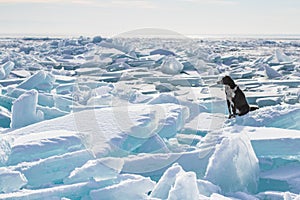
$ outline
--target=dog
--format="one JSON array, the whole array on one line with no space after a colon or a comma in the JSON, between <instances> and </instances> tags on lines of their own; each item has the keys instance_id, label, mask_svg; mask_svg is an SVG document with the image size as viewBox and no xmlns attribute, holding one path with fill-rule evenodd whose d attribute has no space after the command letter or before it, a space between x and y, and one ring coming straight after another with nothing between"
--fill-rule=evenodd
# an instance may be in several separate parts
<instances>
[{"instance_id":1,"label":"dog","mask_svg":"<svg viewBox=\"0 0 300 200\"><path fill-rule=\"evenodd\" d=\"M246 114L250 111L253 111L259 108L254 106L249 106L249 105L246 99L245 95L241 89L238 87L230 76L224 76L219 82L218 80L218 84L222 84L225 85L225 91L227 103L229 114L229 119L236 116L237 115L241 116Z\"/></svg>"}]
</instances>

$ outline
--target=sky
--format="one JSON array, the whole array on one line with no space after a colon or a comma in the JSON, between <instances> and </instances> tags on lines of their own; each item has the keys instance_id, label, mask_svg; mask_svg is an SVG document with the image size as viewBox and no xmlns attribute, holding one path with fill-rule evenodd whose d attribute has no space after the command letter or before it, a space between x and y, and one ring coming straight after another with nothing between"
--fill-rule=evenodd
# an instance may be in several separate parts
<instances>
[{"instance_id":1,"label":"sky","mask_svg":"<svg viewBox=\"0 0 300 200\"><path fill-rule=\"evenodd\" d=\"M31 35L64 36L92 36L96 35L113 36L129 31L133 31L140 28L171 30L186 35L229 35L233 34L252 35L285 35L289 34L296 35L300 34L300 0L0 0L0 35L14 35L27 36Z\"/></svg>"}]
</instances>

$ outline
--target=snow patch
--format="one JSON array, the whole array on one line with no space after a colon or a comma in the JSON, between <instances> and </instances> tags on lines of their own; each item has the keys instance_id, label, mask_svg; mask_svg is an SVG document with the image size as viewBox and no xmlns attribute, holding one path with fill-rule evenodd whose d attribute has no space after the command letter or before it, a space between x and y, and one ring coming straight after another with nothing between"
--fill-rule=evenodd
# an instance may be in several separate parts
<instances>
[{"instance_id":1,"label":"snow patch","mask_svg":"<svg viewBox=\"0 0 300 200\"><path fill-rule=\"evenodd\" d=\"M70 183L87 181L91 179L100 180L106 180L110 179L117 178L117 176L120 172L123 166L124 161L122 159L102 158L101 159L95 160L90 160L81 167L76 169L71 172L69 176L64 182L70 184Z\"/></svg>"},{"instance_id":2,"label":"snow patch","mask_svg":"<svg viewBox=\"0 0 300 200\"><path fill-rule=\"evenodd\" d=\"M148 194L153 188L155 184L150 178L139 178L141 179L133 180L127 180L123 181L118 184L100 189L91 191L90 194L91 199L96 199L94 200L103 199L108 199L115 200L120 199L120 197L125 200L140 199L147 199Z\"/></svg>"}]
</instances>

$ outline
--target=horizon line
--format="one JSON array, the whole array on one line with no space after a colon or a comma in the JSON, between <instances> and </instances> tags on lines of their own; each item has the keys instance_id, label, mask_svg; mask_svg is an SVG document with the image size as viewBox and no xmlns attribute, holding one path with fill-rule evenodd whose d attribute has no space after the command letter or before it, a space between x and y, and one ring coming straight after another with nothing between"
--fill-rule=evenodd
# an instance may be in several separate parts
<instances>
[{"instance_id":1,"label":"horizon line","mask_svg":"<svg viewBox=\"0 0 300 200\"><path fill-rule=\"evenodd\" d=\"M282 38L290 39L294 37L297 37L294 39L300 39L300 33L285 34L269 33L262 33L264 34L256 33L221 33L214 33L208 34L200 33L190 34L186 34L178 33L177 35L175 31L174 34L140 34L126 35L122 36L123 33L117 34L93 33L79 34L57 33L0 33L0 38L25 38L29 37L36 38L40 37L47 38L65 38L70 37L74 38L79 37L93 37L98 36L110 38L119 37L127 38L128 37L134 38L135 37L139 38L142 37L148 38L154 37L158 37L156 38L163 37L161 38L172 37L174 38L179 37L184 37L196 39L199 38L199 39L204 38L230 38L234 37L241 38L248 38L246 37L255 38L259 38L259 37L263 38L274 37L275 39Z\"/></svg>"}]
</instances>

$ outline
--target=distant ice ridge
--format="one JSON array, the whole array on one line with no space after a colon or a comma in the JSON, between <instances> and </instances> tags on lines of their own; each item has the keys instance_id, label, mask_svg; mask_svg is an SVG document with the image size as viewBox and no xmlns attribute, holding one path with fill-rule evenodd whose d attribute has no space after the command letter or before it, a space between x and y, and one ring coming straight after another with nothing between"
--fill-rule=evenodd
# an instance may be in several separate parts
<instances>
[{"instance_id":1,"label":"distant ice ridge","mask_svg":"<svg viewBox=\"0 0 300 200\"><path fill-rule=\"evenodd\" d=\"M44 119L44 115L42 111L36 109L38 98L38 92L35 90L31 90L21 95L18 99L14 101L12 108L12 114L11 127L14 128L18 128L34 123L41 121Z\"/></svg>"},{"instance_id":2,"label":"distant ice ridge","mask_svg":"<svg viewBox=\"0 0 300 200\"><path fill-rule=\"evenodd\" d=\"M157 49L152 51L151 50L150 55L158 55L156 54L160 55L164 55L169 56L169 55L173 56L177 55L173 52L165 49Z\"/></svg>"}]
</instances>

